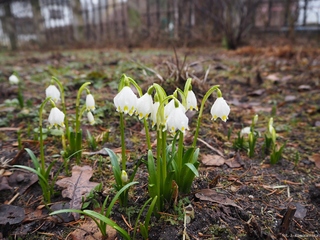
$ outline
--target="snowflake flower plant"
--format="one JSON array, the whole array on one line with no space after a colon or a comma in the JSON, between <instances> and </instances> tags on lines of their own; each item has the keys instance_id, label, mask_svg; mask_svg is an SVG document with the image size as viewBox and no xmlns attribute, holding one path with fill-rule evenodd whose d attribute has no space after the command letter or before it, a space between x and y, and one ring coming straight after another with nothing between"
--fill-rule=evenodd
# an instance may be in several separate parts
<instances>
[{"instance_id":1,"label":"snowflake flower plant","mask_svg":"<svg viewBox=\"0 0 320 240\"><path fill-rule=\"evenodd\" d=\"M194 177L199 175L197 169L199 165L198 158L199 150L196 146L201 120L206 100L213 92L217 92L217 99L211 109L211 113L214 119L220 118L225 122L228 118L230 112L230 108L224 99L218 85L212 87L205 95L201 103L193 143L191 147L185 146L184 135L188 129L189 120L186 114L186 110L192 111L198 110L196 94L192 91L191 79L187 79L184 90L177 89L172 95L168 95L165 91L159 84L155 83L150 86L147 93L143 94L137 83L132 79L123 75L119 84L119 91L114 100L115 106L120 115L120 123L122 154L122 172L126 167L125 163L126 159L125 150L123 114L129 114L131 117L135 111L138 117L144 120L146 136L148 144L148 153L149 191L150 196L156 200L155 212L162 211L165 203L171 203L174 185L176 183L178 191L186 193L190 190ZM156 158L154 158L149 139L150 137L148 131L154 128L157 134L156 154ZM117 171L116 176L118 186L123 184L121 180L121 171ZM133 93L132 86L138 91L139 98ZM152 128L148 130L149 126L147 121L149 116ZM174 138L167 138L168 134Z\"/></svg>"}]
</instances>

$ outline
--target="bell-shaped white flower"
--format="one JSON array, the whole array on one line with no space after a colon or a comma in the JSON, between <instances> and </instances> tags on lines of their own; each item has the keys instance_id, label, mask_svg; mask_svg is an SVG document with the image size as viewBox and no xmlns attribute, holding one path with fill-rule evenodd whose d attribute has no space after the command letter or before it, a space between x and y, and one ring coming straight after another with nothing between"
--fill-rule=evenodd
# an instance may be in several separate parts
<instances>
[{"instance_id":1,"label":"bell-shaped white flower","mask_svg":"<svg viewBox=\"0 0 320 240\"><path fill-rule=\"evenodd\" d=\"M152 97L150 94L146 93L144 95L137 100L136 112L139 118L139 119L146 118L147 118L152 111L153 102Z\"/></svg>"},{"instance_id":2,"label":"bell-shaped white flower","mask_svg":"<svg viewBox=\"0 0 320 240\"><path fill-rule=\"evenodd\" d=\"M55 127L59 126L64 127L64 120L65 116L63 112L58 109L57 107L53 107L50 112L49 116L48 121L50 125L50 127L55 126Z\"/></svg>"},{"instance_id":3,"label":"bell-shaped white flower","mask_svg":"<svg viewBox=\"0 0 320 240\"><path fill-rule=\"evenodd\" d=\"M177 129L178 130L183 131L181 132L185 133L185 130L188 129L188 123L189 119L188 118L185 114L185 111L180 107L175 107L170 113L166 121L166 124L164 130L168 130L171 133L175 133Z\"/></svg>"},{"instance_id":4,"label":"bell-shaped white flower","mask_svg":"<svg viewBox=\"0 0 320 240\"><path fill-rule=\"evenodd\" d=\"M137 100L137 96L134 93L130 87L126 86L114 97L114 103L118 112L122 112L126 114L128 113L131 116L135 112Z\"/></svg>"},{"instance_id":5,"label":"bell-shaped white flower","mask_svg":"<svg viewBox=\"0 0 320 240\"><path fill-rule=\"evenodd\" d=\"M17 76L13 74L9 77L9 83L12 84L18 84L19 82L19 80Z\"/></svg>"},{"instance_id":6,"label":"bell-shaped white flower","mask_svg":"<svg viewBox=\"0 0 320 240\"><path fill-rule=\"evenodd\" d=\"M175 102L174 104L175 100L173 98L164 108L164 113L165 119L167 119L171 112L173 110L177 107L175 107ZM179 102L179 109L180 107L184 114L186 111L186 110L184 106Z\"/></svg>"},{"instance_id":7,"label":"bell-shaped white flower","mask_svg":"<svg viewBox=\"0 0 320 240\"><path fill-rule=\"evenodd\" d=\"M250 133L251 131L251 127L245 127L240 131L240 135L241 137Z\"/></svg>"},{"instance_id":8,"label":"bell-shaped white flower","mask_svg":"<svg viewBox=\"0 0 320 240\"><path fill-rule=\"evenodd\" d=\"M154 127L157 122L157 115L158 109L160 105L161 104L157 101L158 102L153 103L152 107L151 116L150 115L152 123L152 127Z\"/></svg>"},{"instance_id":9,"label":"bell-shaped white flower","mask_svg":"<svg viewBox=\"0 0 320 240\"><path fill-rule=\"evenodd\" d=\"M198 110L197 101L195 94L192 90L189 90L187 94L187 100L186 98L187 105L187 109L192 110L194 110L192 109Z\"/></svg>"},{"instance_id":10,"label":"bell-shaped white flower","mask_svg":"<svg viewBox=\"0 0 320 240\"><path fill-rule=\"evenodd\" d=\"M227 119L230 112L230 108L226 102L223 97L218 97L214 103L211 109L211 111L212 119L216 120L218 117L221 118L222 121L226 122Z\"/></svg>"},{"instance_id":11,"label":"bell-shaped white flower","mask_svg":"<svg viewBox=\"0 0 320 240\"><path fill-rule=\"evenodd\" d=\"M86 107L87 111L94 111L95 109L95 101L92 94L87 94L86 99Z\"/></svg>"},{"instance_id":12,"label":"bell-shaped white flower","mask_svg":"<svg viewBox=\"0 0 320 240\"><path fill-rule=\"evenodd\" d=\"M58 102L60 99L60 92L56 86L55 85L51 85L47 87L46 90L46 95L47 99L48 97L52 97L51 98L54 102Z\"/></svg>"},{"instance_id":13,"label":"bell-shaped white flower","mask_svg":"<svg viewBox=\"0 0 320 240\"><path fill-rule=\"evenodd\" d=\"M95 122L95 120L93 115L90 110L89 112L88 110L87 115L88 121L90 125L93 125Z\"/></svg>"}]
</instances>

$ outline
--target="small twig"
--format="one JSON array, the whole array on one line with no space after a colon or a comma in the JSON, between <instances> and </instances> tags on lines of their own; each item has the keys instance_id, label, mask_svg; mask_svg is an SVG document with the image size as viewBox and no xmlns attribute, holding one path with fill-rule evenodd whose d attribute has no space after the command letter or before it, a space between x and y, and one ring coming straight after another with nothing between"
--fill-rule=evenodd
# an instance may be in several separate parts
<instances>
[{"instance_id":1,"label":"small twig","mask_svg":"<svg viewBox=\"0 0 320 240\"><path fill-rule=\"evenodd\" d=\"M13 197L7 204L10 205L20 194L18 193L20 192L16 193Z\"/></svg>"},{"instance_id":2,"label":"small twig","mask_svg":"<svg viewBox=\"0 0 320 240\"><path fill-rule=\"evenodd\" d=\"M121 216L125 223L128 227L130 230L130 231L134 229L133 227L132 229L132 227L127 221L123 215L121 215Z\"/></svg>"},{"instance_id":3,"label":"small twig","mask_svg":"<svg viewBox=\"0 0 320 240\"><path fill-rule=\"evenodd\" d=\"M222 152L210 145L205 141L203 139L199 138L198 139L199 141L205 145L210 149L214 151L219 155L223 157L224 155Z\"/></svg>"},{"instance_id":4,"label":"small twig","mask_svg":"<svg viewBox=\"0 0 320 240\"><path fill-rule=\"evenodd\" d=\"M208 75L210 71L210 65L206 71L203 81L204 82L206 82Z\"/></svg>"},{"instance_id":5,"label":"small twig","mask_svg":"<svg viewBox=\"0 0 320 240\"><path fill-rule=\"evenodd\" d=\"M157 78L158 77L161 81L164 81L163 77L157 72L154 70L148 67L147 67L144 65L132 59L130 60L132 61L138 65L142 68L143 68L155 74Z\"/></svg>"},{"instance_id":6,"label":"small twig","mask_svg":"<svg viewBox=\"0 0 320 240\"><path fill-rule=\"evenodd\" d=\"M290 225L291 222L293 218L296 211L296 207L294 205L290 204L289 205L285 214L280 225L280 232L281 234L285 234L288 233Z\"/></svg>"}]
</instances>

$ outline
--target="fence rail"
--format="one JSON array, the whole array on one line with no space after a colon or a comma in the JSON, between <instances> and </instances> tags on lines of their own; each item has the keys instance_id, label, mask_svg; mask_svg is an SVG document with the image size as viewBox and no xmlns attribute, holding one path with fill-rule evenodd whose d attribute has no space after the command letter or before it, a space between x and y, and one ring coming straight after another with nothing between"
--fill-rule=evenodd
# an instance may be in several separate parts
<instances>
[{"instance_id":1,"label":"fence rail","mask_svg":"<svg viewBox=\"0 0 320 240\"><path fill-rule=\"evenodd\" d=\"M106 46L111 45L115 46L148 44L155 45L165 45L173 41L180 44L192 44L208 42L222 36L233 37L235 41L249 31L256 28L262 31L290 29L312 29L319 32L320 26L320 0L22 0L0 0L0 45L16 49L26 47L53 47L62 46L66 47L73 46Z\"/></svg>"}]
</instances>

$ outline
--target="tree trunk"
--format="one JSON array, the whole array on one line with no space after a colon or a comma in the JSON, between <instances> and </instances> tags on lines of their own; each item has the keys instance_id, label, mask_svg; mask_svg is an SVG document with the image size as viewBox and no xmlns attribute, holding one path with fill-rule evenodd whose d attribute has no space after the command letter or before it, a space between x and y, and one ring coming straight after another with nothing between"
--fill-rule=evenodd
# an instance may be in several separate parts
<instances>
[{"instance_id":1,"label":"tree trunk","mask_svg":"<svg viewBox=\"0 0 320 240\"><path fill-rule=\"evenodd\" d=\"M73 15L73 36L76 41L82 43L84 42L84 21L82 16L82 12L81 1L79 0L71 0L71 4Z\"/></svg>"},{"instance_id":2,"label":"tree trunk","mask_svg":"<svg viewBox=\"0 0 320 240\"><path fill-rule=\"evenodd\" d=\"M40 48L45 45L45 39L44 28L43 19L41 14L39 0L33 0L35 1L31 1L33 17L33 22L35 30L35 32L37 36L37 41Z\"/></svg>"},{"instance_id":3,"label":"tree trunk","mask_svg":"<svg viewBox=\"0 0 320 240\"><path fill-rule=\"evenodd\" d=\"M11 11L10 6L10 2L6 2L5 4L4 2L4 7L5 15L3 19L2 18L3 28L3 32L8 35L10 43L11 49L12 51L17 50L17 39L15 25L14 18Z\"/></svg>"}]
</instances>

